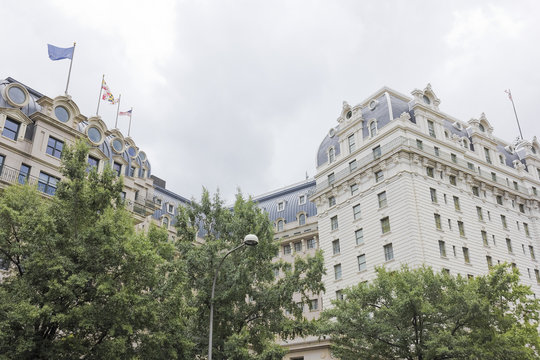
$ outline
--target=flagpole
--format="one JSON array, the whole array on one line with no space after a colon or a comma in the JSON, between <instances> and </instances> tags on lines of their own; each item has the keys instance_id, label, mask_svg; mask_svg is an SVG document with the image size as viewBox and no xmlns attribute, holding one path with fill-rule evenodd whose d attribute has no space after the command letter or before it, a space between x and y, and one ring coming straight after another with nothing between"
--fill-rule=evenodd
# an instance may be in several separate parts
<instances>
[{"instance_id":1,"label":"flagpole","mask_svg":"<svg viewBox=\"0 0 540 360\"><path fill-rule=\"evenodd\" d=\"M133 108L133 106L130 111L130 118L128 130L128 137L130 136L130 132L132 119L133 111L132 113Z\"/></svg>"},{"instance_id":2,"label":"flagpole","mask_svg":"<svg viewBox=\"0 0 540 360\"><path fill-rule=\"evenodd\" d=\"M100 85L100 91L98 99L97 109L96 112L96 116L100 116L98 115L100 104L102 91L103 89L104 78L104 74L103 73L102 80L102 81Z\"/></svg>"},{"instance_id":3,"label":"flagpole","mask_svg":"<svg viewBox=\"0 0 540 360\"><path fill-rule=\"evenodd\" d=\"M67 81L65 93L66 97L68 94L68 89L70 78L70 76L72 68L72 64L75 50L76 44L76 42L74 42L73 45L73 50L70 63L70 67L69 68Z\"/></svg>"},{"instance_id":4,"label":"flagpole","mask_svg":"<svg viewBox=\"0 0 540 360\"><path fill-rule=\"evenodd\" d=\"M118 120L119 110L121 99L121 94L119 94L118 103L116 118L115 125L115 129L118 129L117 124Z\"/></svg>"},{"instance_id":5,"label":"flagpole","mask_svg":"<svg viewBox=\"0 0 540 360\"><path fill-rule=\"evenodd\" d=\"M510 89L508 89L508 92L507 92L513 106L514 113L516 118L516 120L520 134L521 140L523 140L522 130L521 129L517 114L515 106L511 93Z\"/></svg>"}]
</instances>

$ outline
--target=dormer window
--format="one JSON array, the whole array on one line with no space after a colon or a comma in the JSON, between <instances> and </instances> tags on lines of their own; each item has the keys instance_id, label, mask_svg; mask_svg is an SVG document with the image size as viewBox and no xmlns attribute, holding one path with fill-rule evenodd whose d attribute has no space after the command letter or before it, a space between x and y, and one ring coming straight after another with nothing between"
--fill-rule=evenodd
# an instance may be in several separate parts
<instances>
[{"instance_id":1,"label":"dormer window","mask_svg":"<svg viewBox=\"0 0 540 360\"><path fill-rule=\"evenodd\" d=\"M335 150L334 148L330 148L328 153L329 163L331 163L335 161Z\"/></svg>"},{"instance_id":2,"label":"dormer window","mask_svg":"<svg viewBox=\"0 0 540 360\"><path fill-rule=\"evenodd\" d=\"M278 203L277 206L277 210L279 211L283 211L284 209L284 202L282 201Z\"/></svg>"},{"instance_id":3,"label":"dormer window","mask_svg":"<svg viewBox=\"0 0 540 360\"><path fill-rule=\"evenodd\" d=\"M302 205L306 203L306 196L304 195L300 195L299 198L298 202L300 206L301 205Z\"/></svg>"},{"instance_id":4,"label":"dormer window","mask_svg":"<svg viewBox=\"0 0 540 360\"><path fill-rule=\"evenodd\" d=\"M299 217L299 225L305 225L305 222L306 218L305 214L300 214Z\"/></svg>"},{"instance_id":5,"label":"dormer window","mask_svg":"<svg viewBox=\"0 0 540 360\"><path fill-rule=\"evenodd\" d=\"M479 129L481 132L485 132L485 129L483 125L481 124L479 124Z\"/></svg>"},{"instance_id":6,"label":"dormer window","mask_svg":"<svg viewBox=\"0 0 540 360\"><path fill-rule=\"evenodd\" d=\"M369 126L370 137L373 137L377 135L377 125L376 121L372 121Z\"/></svg>"},{"instance_id":7,"label":"dormer window","mask_svg":"<svg viewBox=\"0 0 540 360\"><path fill-rule=\"evenodd\" d=\"M174 214L174 204L168 203L167 206L167 212L171 214Z\"/></svg>"},{"instance_id":8,"label":"dormer window","mask_svg":"<svg viewBox=\"0 0 540 360\"><path fill-rule=\"evenodd\" d=\"M428 96L424 95L423 96L423 100L425 104L430 105L431 103L431 102Z\"/></svg>"},{"instance_id":9,"label":"dormer window","mask_svg":"<svg viewBox=\"0 0 540 360\"><path fill-rule=\"evenodd\" d=\"M69 121L70 117L69 111L63 106L56 106L54 110L55 115L58 120L64 123L65 123Z\"/></svg>"}]
</instances>

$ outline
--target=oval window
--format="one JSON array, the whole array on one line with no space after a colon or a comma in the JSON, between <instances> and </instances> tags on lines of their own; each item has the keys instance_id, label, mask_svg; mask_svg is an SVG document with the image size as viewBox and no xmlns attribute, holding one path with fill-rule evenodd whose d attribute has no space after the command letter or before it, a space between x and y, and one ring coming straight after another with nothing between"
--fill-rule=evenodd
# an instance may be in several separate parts
<instances>
[{"instance_id":1,"label":"oval window","mask_svg":"<svg viewBox=\"0 0 540 360\"><path fill-rule=\"evenodd\" d=\"M121 140L117 138L116 138L112 140L112 146L114 151L118 153L121 153L123 149L123 144Z\"/></svg>"},{"instance_id":2,"label":"oval window","mask_svg":"<svg viewBox=\"0 0 540 360\"><path fill-rule=\"evenodd\" d=\"M143 162L146 161L146 155L145 153L141 151L139 154L139 157Z\"/></svg>"},{"instance_id":3,"label":"oval window","mask_svg":"<svg viewBox=\"0 0 540 360\"><path fill-rule=\"evenodd\" d=\"M135 147L134 146L130 146L128 149L128 153L130 157L135 157L137 153L137 151Z\"/></svg>"},{"instance_id":4,"label":"oval window","mask_svg":"<svg viewBox=\"0 0 540 360\"><path fill-rule=\"evenodd\" d=\"M346 115L346 118L349 119L352 117L352 111L348 111Z\"/></svg>"},{"instance_id":5,"label":"oval window","mask_svg":"<svg viewBox=\"0 0 540 360\"><path fill-rule=\"evenodd\" d=\"M87 133L90 140L94 143L98 143L101 141L102 137L101 132L95 127L90 127Z\"/></svg>"},{"instance_id":6,"label":"oval window","mask_svg":"<svg viewBox=\"0 0 540 360\"><path fill-rule=\"evenodd\" d=\"M54 112L55 110L55 115L58 120L65 123L66 122L68 121L70 116L68 111L65 107L61 106L56 106Z\"/></svg>"},{"instance_id":7,"label":"oval window","mask_svg":"<svg viewBox=\"0 0 540 360\"><path fill-rule=\"evenodd\" d=\"M20 105L24 104L27 98L25 93L20 87L16 86L11 86L8 90L8 95L10 99L13 103L20 104Z\"/></svg>"}]
</instances>

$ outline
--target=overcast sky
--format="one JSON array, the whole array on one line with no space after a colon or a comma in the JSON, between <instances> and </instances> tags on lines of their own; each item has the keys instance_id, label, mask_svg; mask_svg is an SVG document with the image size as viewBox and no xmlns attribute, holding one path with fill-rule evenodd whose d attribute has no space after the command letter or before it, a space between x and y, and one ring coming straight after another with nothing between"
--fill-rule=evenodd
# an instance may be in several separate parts
<instances>
[{"instance_id":1,"label":"overcast sky","mask_svg":"<svg viewBox=\"0 0 540 360\"><path fill-rule=\"evenodd\" d=\"M70 60L50 61L47 55L46 43L66 48L77 42L69 92L83 114L89 116L95 115L102 73L113 94L122 94L121 111L133 107L132 137L151 162L153 174L165 179L169 189L187 198L199 197L203 185L213 192L218 188L229 203L238 187L246 194L258 195L305 179L306 171L311 178L315 173L315 156L320 143L339 115L343 100L357 104L382 87L387 86L408 95L415 88L424 89L429 81L440 100L442 111L466 122L484 112L495 130L495 136L510 142L519 134L510 102L503 91L511 88L524 135L528 139L540 134L540 120L535 110L540 98L540 1L528 1L230 1L113 1L95 0L86 2L69 0L29 1L0 1L3 27L2 48L0 59L1 79L10 76L50 97L63 94ZM116 107L103 102L99 113L110 129L114 127ZM121 117L119 127L127 135L128 119Z\"/></svg>"}]
</instances>

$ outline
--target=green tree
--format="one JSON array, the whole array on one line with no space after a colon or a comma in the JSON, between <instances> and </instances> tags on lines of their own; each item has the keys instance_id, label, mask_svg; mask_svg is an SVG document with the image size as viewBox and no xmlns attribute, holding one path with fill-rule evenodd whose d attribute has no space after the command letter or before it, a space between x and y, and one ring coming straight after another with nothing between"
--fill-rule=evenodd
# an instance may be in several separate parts
<instances>
[{"instance_id":1,"label":"green tree","mask_svg":"<svg viewBox=\"0 0 540 360\"><path fill-rule=\"evenodd\" d=\"M64 149L62 174L66 177L59 184L54 198L45 198L35 187L15 185L4 190L0 196L0 258L11 268L0 284L0 359L143 359L185 358L192 345L186 339L186 318L190 313L183 300L184 279L174 255L174 246L167 242L167 234L163 229L151 228L148 234L135 233L132 219L121 203L122 180L108 167L100 174L94 169L88 172L86 160L88 147L79 141L73 148Z\"/></svg>"},{"instance_id":2,"label":"green tree","mask_svg":"<svg viewBox=\"0 0 540 360\"><path fill-rule=\"evenodd\" d=\"M250 200L246 200L239 194L232 209L225 207L217 194L212 198L204 189L200 203L193 202L191 206L179 209L178 222L178 246L181 258L185 262L188 286L193 290L190 305L197 309L191 325L192 342L196 343L195 353L202 356L207 355L209 314L212 282L215 270L226 252L241 244L246 234L252 233L258 236L259 244L254 247L244 247L228 256L219 272L214 305L213 358L218 359L281 359L285 351L274 342L278 336L287 337L304 334L309 330L311 323L303 318L301 309L293 299L293 294L300 294L303 304L309 304L309 298L323 290L321 278L324 270L322 254L318 253L314 256L305 258L297 257L293 264L277 260L276 255L279 249L279 243L273 239L273 229L268 217ZM198 234L205 239L201 242L195 241Z\"/></svg>"},{"instance_id":3,"label":"green tree","mask_svg":"<svg viewBox=\"0 0 540 360\"><path fill-rule=\"evenodd\" d=\"M539 359L538 312L540 308L530 289L520 284L518 271L502 265L496 267L487 275L468 280L460 276L454 277L444 273L434 273L431 268L424 267L412 270L406 267L394 273L382 268L377 269L377 278L369 283L362 283L345 291L345 299L333 301L333 307L324 311L319 324L321 334L331 335L333 354L342 360L365 359L510 359Z\"/></svg>"}]
</instances>

